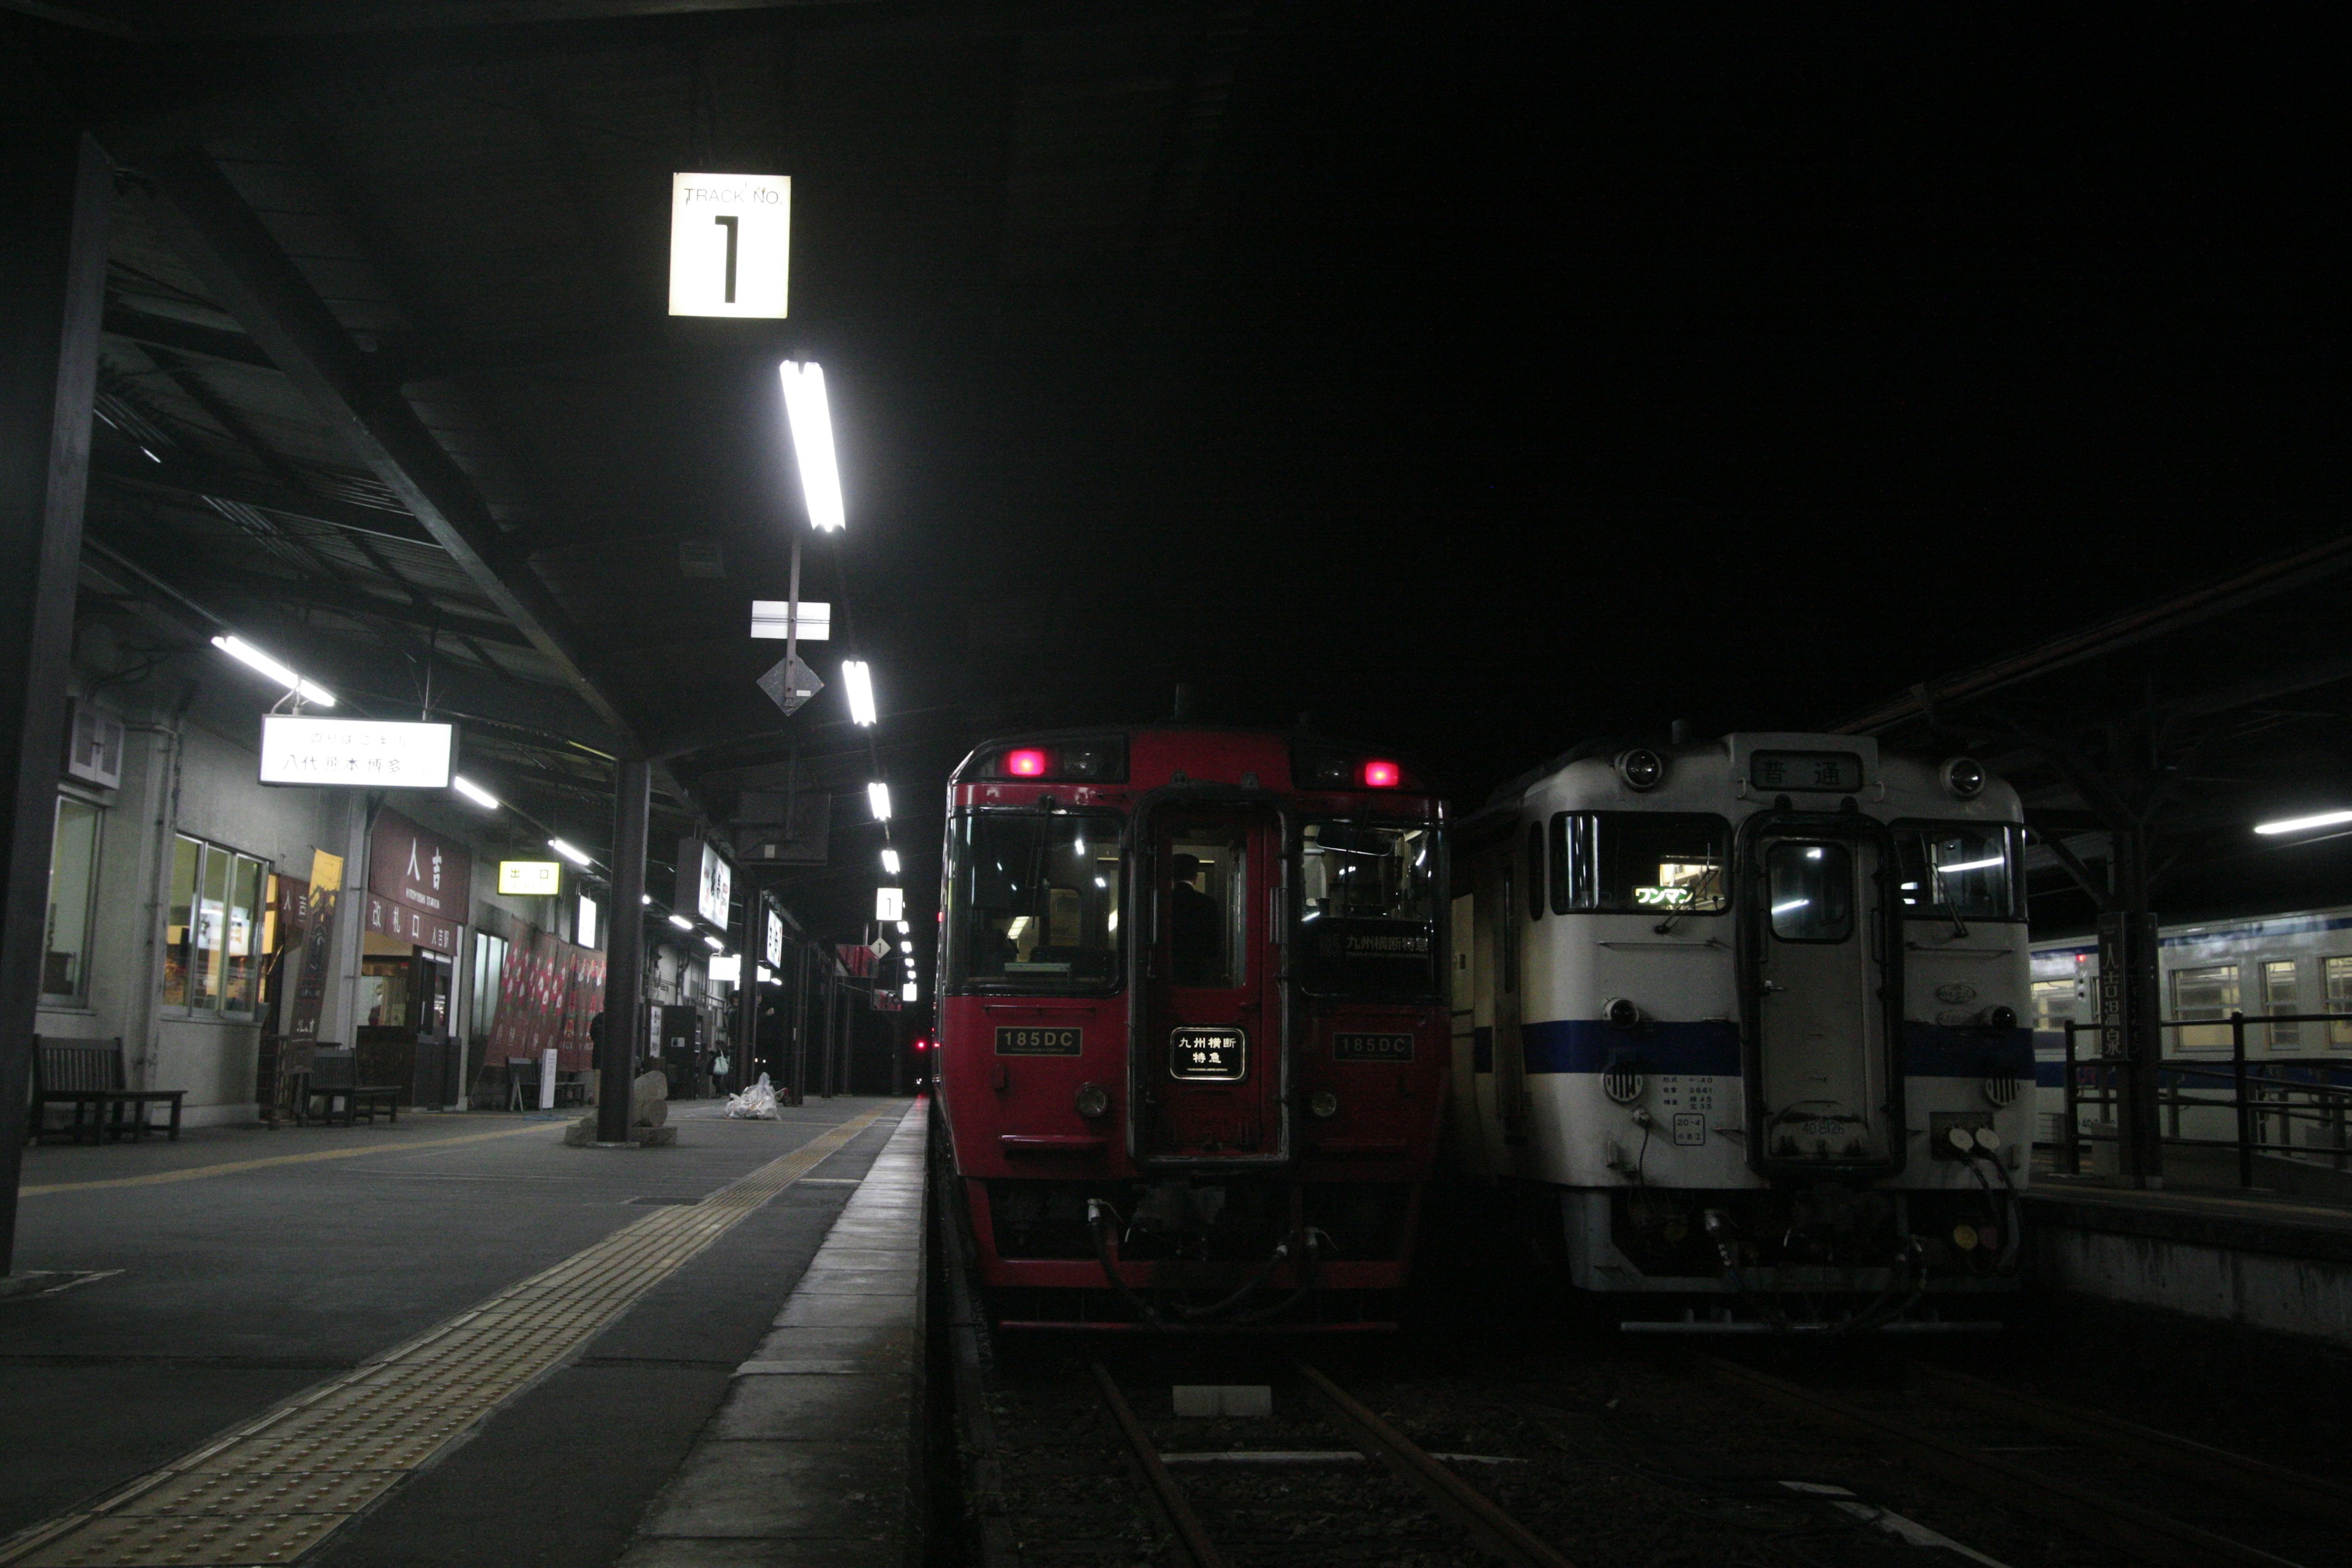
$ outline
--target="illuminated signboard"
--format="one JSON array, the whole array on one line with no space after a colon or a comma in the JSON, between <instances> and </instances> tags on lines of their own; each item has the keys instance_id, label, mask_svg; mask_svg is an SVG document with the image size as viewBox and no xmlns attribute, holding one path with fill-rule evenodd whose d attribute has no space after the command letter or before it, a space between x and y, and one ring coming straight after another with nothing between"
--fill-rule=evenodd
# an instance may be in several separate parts
<instances>
[{"instance_id":1,"label":"illuminated signboard","mask_svg":"<svg viewBox=\"0 0 2352 1568\"><path fill-rule=\"evenodd\" d=\"M765 912L764 951L767 965L775 968L782 968L784 937L782 920L776 911L770 910Z\"/></svg>"},{"instance_id":2,"label":"illuminated signboard","mask_svg":"<svg viewBox=\"0 0 2352 1568\"><path fill-rule=\"evenodd\" d=\"M448 788L455 753L455 728L447 723L387 721L271 714L263 717L258 782L269 785L351 785L382 788Z\"/></svg>"},{"instance_id":3,"label":"illuminated signboard","mask_svg":"<svg viewBox=\"0 0 2352 1568\"><path fill-rule=\"evenodd\" d=\"M877 889L876 908L876 920L887 923L895 923L903 918L903 889L897 888L885 887Z\"/></svg>"},{"instance_id":4,"label":"illuminated signboard","mask_svg":"<svg viewBox=\"0 0 2352 1568\"><path fill-rule=\"evenodd\" d=\"M524 860L499 861L498 890L502 895L552 896L560 891L562 863L555 861Z\"/></svg>"},{"instance_id":5,"label":"illuminated signboard","mask_svg":"<svg viewBox=\"0 0 2352 1568\"><path fill-rule=\"evenodd\" d=\"M682 910L690 910L707 925L724 931L730 925L732 867L708 843L697 837L680 839L677 866L677 879L675 906Z\"/></svg>"},{"instance_id":6,"label":"illuminated signboard","mask_svg":"<svg viewBox=\"0 0 2352 1568\"><path fill-rule=\"evenodd\" d=\"M673 175L668 310L670 315L782 319L787 313L791 184L789 176L683 173Z\"/></svg>"},{"instance_id":7,"label":"illuminated signboard","mask_svg":"<svg viewBox=\"0 0 2352 1568\"><path fill-rule=\"evenodd\" d=\"M738 954L713 954L708 963L708 976L710 982L740 984L741 956Z\"/></svg>"}]
</instances>

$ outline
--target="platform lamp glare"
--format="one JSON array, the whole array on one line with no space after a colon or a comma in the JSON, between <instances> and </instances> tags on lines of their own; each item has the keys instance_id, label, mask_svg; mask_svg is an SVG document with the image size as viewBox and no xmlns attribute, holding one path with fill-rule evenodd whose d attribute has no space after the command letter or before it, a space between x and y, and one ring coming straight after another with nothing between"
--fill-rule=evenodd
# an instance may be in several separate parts
<instances>
[{"instance_id":1,"label":"platform lamp glare","mask_svg":"<svg viewBox=\"0 0 2352 1568\"><path fill-rule=\"evenodd\" d=\"M871 726L877 723L878 717L869 662L862 660L845 660L842 666L842 677L853 722L860 726Z\"/></svg>"},{"instance_id":2,"label":"platform lamp glare","mask_svg":"<svg viewBox=\"0 0 2352 1568\"><path fill-rule=\"evenodd\" d=\"M840 531L845 527L845 516L823 371L815 362L787 362L780 365L788 421L802 483L805 509L811 524L819 531Z\"/></svg>"},{"instance_id":3,"label":"platform lamp glare","mask_svg":"<svg viewBox=\"0 0 2352 1568\"><path fill-rule=\"evenodd\" d=\"M560 838L550 838L547 842L549 847L575 865L583 868L588 868L592 863L591 858L584 852Z\"/></svg>"},{"instance_id":4,"label":"platform lamp glare","mask_svg":"<svg viewBox=\"0 0 2352 1568\"><path fill-rule=\"evenodd\" d=\"M885 822L891 819L891 805L889 789L887 783L874 782L866 785L870 811L875 821Z\"/></svg>"},{"instance_id":5,"label":"platform lamp glare","mask_svg":"<svg viewBox=\"0 0 2352 1568\"><path fill-rule=\"evenodd\" d=\"M306 679L268 654L233 635L212 637L212 646L263 675L284 689L293 693L301 700L326 708L337 707L337 700L331 692Z\"/></svg>"},{"instance_id":6,"label":"platform lamp glare","mask_svg":"<svg viewBox=\"0 0 2352 1568\"><path fill-rule=\"evenodd\" d=\"M452 775L451 786L456 792L482 808L493 811L499 809L501 802L488 791L461 775Z\"/></svg>"},{"instance_id":7,"label":"platform lamp glare","mask_svg":"<svg viewBox=\"0 0 2352 1568\"><path fill-rule=\"evenodd\" d=\"M2265 836L2278 836L2352 823L2352 810L2335 810L2314 815L2258 824L2253 829L2256 834Z\"/></svg>"},{"instance_id":8,"label":"platform lamp glare","mask_svg":"<svg viewBox=\"0 0 2352 1568\"><path fill-rule=\"evenodd\" d=\"M898 852L893 847L885 847L880 852L880 859L883 869L887 874L895 877L900 874L901 863Z\"/></svg>"}]
</instances>

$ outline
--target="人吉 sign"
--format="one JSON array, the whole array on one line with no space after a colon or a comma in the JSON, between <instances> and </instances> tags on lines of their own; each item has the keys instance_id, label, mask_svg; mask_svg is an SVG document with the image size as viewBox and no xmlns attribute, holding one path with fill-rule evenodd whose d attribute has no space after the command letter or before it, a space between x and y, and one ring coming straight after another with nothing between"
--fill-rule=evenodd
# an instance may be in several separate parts
<instances>
[{"instance_id":1,"label":"\u4eba\u5409 sign","mask_svg":"<svg viewBox=\"0 0 2352 1568\"><path fill-rule=\"evenodd\" d=\"M670 260L670 315L780 319L786 316L791 184L789 176L714 174L674 174Z\"/></svg>"}]
</instances>

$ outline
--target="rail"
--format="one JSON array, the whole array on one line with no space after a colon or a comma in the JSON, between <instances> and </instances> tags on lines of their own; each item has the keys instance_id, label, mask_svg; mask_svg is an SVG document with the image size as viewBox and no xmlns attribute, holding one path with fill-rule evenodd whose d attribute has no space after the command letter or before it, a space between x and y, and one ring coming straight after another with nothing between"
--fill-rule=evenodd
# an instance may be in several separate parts
<instances>
[{"instance_id":1,"label":"rail","mask_svg":"<svg viewBox=\"0 0 2352 1568\"><path fill-rule=\"evenodd\" d=\"M2158 1019L2158 1030L2174 1030L2177 1049L2184 1030L2229 1030L2228 1057L2168 1055L2158 1061L2157 1100L2168 1125L2161 1142L2186 1147L2235 1148L2240 1186L2254 1186L2255 1157L2267 1152L2299 1157L2326 1152L2336 1171L2343 1171L2352 1150L2347 1126L2352 1123L2352 1085L2329 1083L2315 1075L2336 1064L2324 1060L2248 1057L2248 1027L2320 1024L2352 1027L2352 1013L2276 1013L2251 1016L2233 1010L2226 1019ZM2099 1027L2070 1019L2062 1024L2064 1038L2063 1101L2058 1148L2066 1173L2080 1175L2089 1143L2116 1141L2116 1133L2085 1130L2082 1113L2085 1107L2105 1113L2097 1120L2114 1126L2132 1076L2143 1066L2128 1058L2078 1055L2078 1037ZM2182 1131L2185 1116L2205 1121L2216 1111L2229 1111L2233 1136L2195 1136ZM2319 1144L2294 1142L2298 1118L2325 1126L2328 1136ZM2274 1117L2282 1136L2275 1142L2269 1137Z\"/></svg>"}]
</instances>

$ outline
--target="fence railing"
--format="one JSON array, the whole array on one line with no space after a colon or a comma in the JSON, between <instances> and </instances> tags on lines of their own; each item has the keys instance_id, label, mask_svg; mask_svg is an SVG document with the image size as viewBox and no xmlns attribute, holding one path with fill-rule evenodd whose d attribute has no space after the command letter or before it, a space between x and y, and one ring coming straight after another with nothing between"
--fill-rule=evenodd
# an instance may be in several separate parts
<instances>
[{"instance_id":1,"label":"fence railing","mask_svg":"<svg viewBox=\"0 0 2352 1568\"><path fill-rule=\"evenodd\" d=\"M2159 1019L2158 1030L2230 1030L2229 1057L2167 1055L2156 1064L2158 1106L2168 1123L2160 1141L2183 1146L2236 1148L2240 1186L2253 1186L2256 1154L2274 1152L2297 1155L2326 1153L2336 1170L2346 1169L2347 1123L2352 1121L2352 1086L2329 1083L2312 1076L2315 1068L2336 1065L2326 1057L2248 1058L2246 1048L2249 1026L2352 1024L2352 1013L2248 1015L2232 1011L2226 1019ZM2085 1107L2103 1111L2102 1122L2120 1127L2119 1106L2142 1064L2122 1058L2078 1055L2078 1036L2096 1033L2100 1026L2066 1020L2063 1026L2065 1040L2064 1100L2059 1152L2068 1173L2081 1174L2086 1144L2116 1140L2117 1132L2085 1131L2081 1112ZM2233 1137L2196 1136L2182 1131L2185 1118L2208 1125L2222 1111L2229 1112ZM2325 1126L2329 1135L2322 1143L2296 1142L2294 1137L2298 1118ZM2275 1142L2269 1138L2273 1117L2283 1136Z\"/></svg>"}]
</instances>

